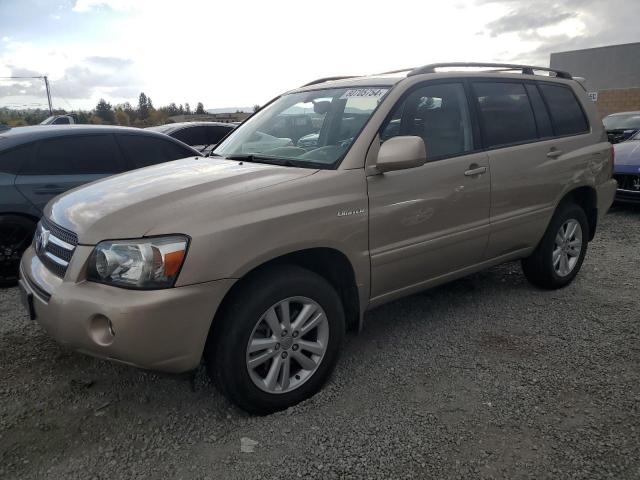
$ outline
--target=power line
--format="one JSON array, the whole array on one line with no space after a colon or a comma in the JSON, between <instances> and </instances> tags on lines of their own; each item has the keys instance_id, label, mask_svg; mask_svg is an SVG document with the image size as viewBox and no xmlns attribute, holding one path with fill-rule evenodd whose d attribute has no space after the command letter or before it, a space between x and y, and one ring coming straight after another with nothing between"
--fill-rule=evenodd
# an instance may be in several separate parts
<instances>
[{"instance_id":1,"label":"power line","mask_svg":"<svg viewBox=\"0 0 640 480\"><path fill-rule=\"evenodd\" d=\"M0 77L0 79L6 79L4 80L13 79L43 79L44 81L46 90L49 109L50 114L53 114L52 103L50 88L47 75L41 76L20 76L4 77Z\"/></svg>"}]
</instances>

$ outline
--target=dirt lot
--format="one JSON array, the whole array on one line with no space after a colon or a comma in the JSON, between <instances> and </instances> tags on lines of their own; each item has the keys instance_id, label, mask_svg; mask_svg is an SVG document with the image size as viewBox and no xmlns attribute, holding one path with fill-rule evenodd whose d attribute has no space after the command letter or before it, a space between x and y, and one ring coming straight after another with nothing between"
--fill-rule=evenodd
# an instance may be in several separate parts
<instances>
[{"instance_id":1,"label":"dirt lot","mask_svg":"<svg viewBox=\"0 0 640 480\"><path fill-rule=\"evenodd\" d=\"M370 313L364 333L350 336L333 380L317 396L289 410L267 417L251 417L230 406L213 388L202 370L194 379L163 376L111 364L62 349L22 314L16 289L0 291L0 478L219 478L224 479L247 478L640 478L640 209L616 208L604 221L575 283L562 291L544 292L527 285L517 264L508 264L385 306ZM243 436L257 442L252 453L240 452Z\"/></svg>"}]
</instances>

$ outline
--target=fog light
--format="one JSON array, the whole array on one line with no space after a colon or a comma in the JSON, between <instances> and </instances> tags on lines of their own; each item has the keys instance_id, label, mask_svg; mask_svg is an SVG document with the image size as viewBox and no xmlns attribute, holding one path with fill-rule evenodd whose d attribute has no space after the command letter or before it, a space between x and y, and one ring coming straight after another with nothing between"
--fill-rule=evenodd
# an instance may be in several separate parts
<instances>
[{"instance_id":1,"label":"fog light","mask_svg":"<svg viewBox=\"0 0 640 480\"><path fill-rule=\"evenodd\" d=\"M115 337L115 330L110 319L103 315L96 315L90 320L89 331L92 340L99 345L104 346L109 346L113 341Z\"/></svg>"}]
</instances>

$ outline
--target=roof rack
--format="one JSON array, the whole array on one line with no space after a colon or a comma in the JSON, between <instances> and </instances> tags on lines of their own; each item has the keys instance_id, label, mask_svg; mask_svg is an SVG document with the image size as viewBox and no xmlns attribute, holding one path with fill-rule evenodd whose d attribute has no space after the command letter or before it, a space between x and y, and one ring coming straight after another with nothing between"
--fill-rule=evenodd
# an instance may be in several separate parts
<instances>
[{"instance_id":1,"label":"roof rack","mask_svg":"<svg viewBox=\"0 0 640 480\"><path fill-rule=\"evenodd\" d=\"M352 75L348 75L350 76L339 76L325 77L317 79L301 86L300 88L317 84L324 83L330 81L353 78L357 78L359 76Z\"/></svg>"},{"instance_id":2,"label":"roof rack","mask_svg":"<svg viewBox=\"0 0 640 480\"><path fill-rule=\"evenodd\" d=\"M572 79L571 74L565 71L543 67L514 64L492 63L470 62L472 63L458 62L451 63L436 63L427 65L412 69L406 76L412 76L420 74L435 73L437 68L462 67L482 67L499 68L503 71L520 70L522 74L530 75L534 75L534 71L545 71L555 73L557 78Z\"/></svg>"}]
</instances>

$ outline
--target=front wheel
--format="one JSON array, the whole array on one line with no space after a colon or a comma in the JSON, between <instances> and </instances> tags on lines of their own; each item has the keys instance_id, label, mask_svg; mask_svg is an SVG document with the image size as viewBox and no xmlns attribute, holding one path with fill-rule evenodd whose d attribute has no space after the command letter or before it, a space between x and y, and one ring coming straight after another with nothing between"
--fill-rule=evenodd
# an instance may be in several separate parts
<instances>
[{"instance_id":1,"label":"front wheel","mask_svg":"<svg viewBox=\"0 0 640 480\"><path fill-rule=\"evenodd\" d=\"M540 243L532 255L521 262L525 276L531 283L542 288L555 289L563 287L569 284L579 272L587 250L589 233L589 228L586 216L583 209L578 205L569 203L560 206L554 215Z\"/></svg>"},{"instance_id":2,"label":"front wheel","mask_svg":"<svg viewBox=\"0 0 640 480\"><path fill-rule=\"evenodd\" d=\"M36 226L35 222L27 218L16 215L0 215L0 287L12 286L16 284L19 274L19 264L22 255L32 240Z\"/></svg>"},{"instance_id":3,"label":"front wheel","mask_svg":"<svg viewBox=\"0 0 640 480\"><path fill-rule=\"evenodd\" d=\"M341 301L335 290L325 279L310 271L294 266L280 266L253 276L238 289L216 317L205 354L207 369L215 384L229 400L250 413L265 414L287 408L311 396L319 390L331 373L337 360L345 329L344 313Z\"/></svg>"}]
</instances>

